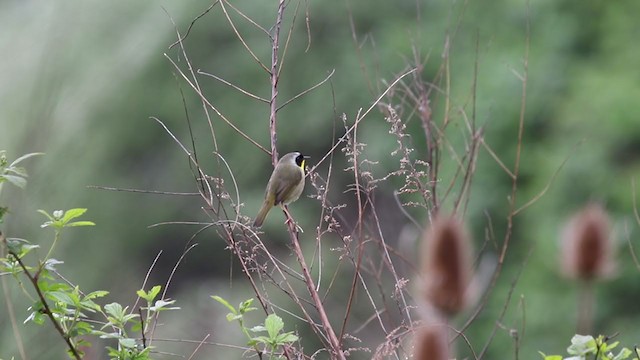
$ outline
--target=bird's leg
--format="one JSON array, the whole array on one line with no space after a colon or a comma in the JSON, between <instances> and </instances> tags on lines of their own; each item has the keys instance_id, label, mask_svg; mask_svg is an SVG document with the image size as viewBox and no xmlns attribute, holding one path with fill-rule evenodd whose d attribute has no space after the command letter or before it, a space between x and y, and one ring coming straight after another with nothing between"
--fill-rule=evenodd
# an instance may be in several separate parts
<instances>
[{"instance_id":1,"label":"bird's leg","mask_svg":"<svg viewBox=\"0 0 640 360\"><path fill-rule=\"evenodd\" d=\"M281 207L283 211L285 214L286 219L285 223L287 226L291 224L293 224L298 232L303 233L303 229L296 223L293 220L293 218L288 210L288 209L287 205L281 205Z\"/></svg>"}]
</instances>

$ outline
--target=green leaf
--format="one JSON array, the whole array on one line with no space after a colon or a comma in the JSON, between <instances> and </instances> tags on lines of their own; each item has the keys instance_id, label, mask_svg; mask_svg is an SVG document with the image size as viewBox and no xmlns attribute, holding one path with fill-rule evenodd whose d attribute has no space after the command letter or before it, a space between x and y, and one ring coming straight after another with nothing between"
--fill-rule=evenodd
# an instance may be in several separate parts
<instances>
[{"instance_id":1,"label":"green leaf","mask_svg":"<svg viewBox=\"0 0 640 360\"><path fill-rule=\"evenodd\" d=\"M75 303L74 298L73 300L73 295L65 292L56 291L52 291L47 293L47 297L54 301L60 302L69 305L74 305Z\"/></svg>"},{"instance_id":2,"label":"green leaf","mask_svg":"<svg viewBox=\"0 0 640 360\"><path fill-rule=\"evenodd\" d=\"M596 341L592 336L588 335L579 335L577 334L572 337L571 342L572 344L568 347L567 352L572 355L584 356L591 353L595 354L597 351L597 345Z\"/></svg>"},{"instance_id":3,"label":"green leaf","mask_svg":"<svg viewBox=\"0 0 640 360\"><path fill-rule=\"evenodd\" d=\"M246 300L239 304L239 308L238 309L241 314L255 310L256 310L256 308L251 306L254 300L253 298Z\"/></svg>"},{"instance_id":4,"label":"green leaf","mask_svg":"<svg viewBox=\"0 0 640 360\"><path fill-rule=\"evenodd\" d=\"M157 285L153 287L152 288L149 292L145 292L144 289L138 290L136 293L139 297L145 300L149 303L151 303L160 292L161 288L161 286Z\"/></svg>"},{"instance_id":5,"label":"green leaf","mask_svg":"<svg viewBox=\"0 0 640 360\"><path fill-rule=\"evenodd\" d=\"M155 312L165 310L177 310L181 308L177 307L167 307L167 305L171 305L175 303L176 300L172 300L166 299L168 300L160 300L156 301L154 306L150 307L149 310Z\"/></svg>"},{"instance_id":6,"label":"green leaf","mask_svg":"<svg viewBox=\"0 0 640 360\"><path fill-rule=\"evenodd\" d=\"M260 336L250 339L255 343L261 343L269 345L270 344L270 340L268 337L264 336Z\"/></svg>"},{"instance_id":7,"label":"green leaf","mask_svg":"<svg viewBox=\"0 0 640 360\"><path fill-rule=\"evenodd\" d=\"M294 342L298 340L298 336L295 335L291 332L290 332L278 335L276 339L276 343L280 345Z\"/></svg>"},{"instance_id":8,"label":"green leaf","mask_svg":"<svg viewBox=\"0 0 640 360\"><path fill-rule=\"evenodd\" d=\"M66 224L71 220L78 217L82 216L87 210L86 208L74 208L66 211L63 216L60 220L61 220L63 224Z\"/></svg>"},{"instance_id":9,"label":"green leaf","mask_svg":"<svg viewBox=\"0 0 640 360\"><path fill-rule=\"evenodd\" d=\"M259 325L251 328L250 331L255 332L263 332L267 331L266 327L262 326L263 325Z\"/></svg>"},{"instance_id":10,"label":"green leaf","mask_svg":"<svg viewBox=\"0 0 640 360\"><path fill-rule=\"evenodd\" d=\"M231 322L240 319L242 319L243 316L238 314L239 315L236 315L232 313L227 313L226 318L228 322Z\"/></svg>"},{"instance_id":11,"label":"green leaf","mask_svg":"<svg viewBox=\"0 0 640 360\"><path fill-rule=\"evenodd\" d=\"M12 162L9 166L11 169L11 167L15 167L17 165L21 162L27 159L32 157L44 155L44 153L38 152L34 153L29 153L21 156Z\"/></svg>"},{"instance_id":12,"label":"green leaf","mask_svg":"<svg viewBox=\"0 0 640 360\"><path fill-rule=\"evenodd\" d=\"M83 298L87 299L91 299L100 298L105 296L109 294L109 292L108 291L98 290L99 291L95 291L88 294Z\"/></svg>"},{"instance_id":13,"label":"green leaf","mask_svg":"<svg viewBox=\"0 0 640 360\"><path fill-rule=\"evenodd\" d=\"M265 320L265 328L266 328L270 338L275 339L280 331L282 330L284 326L284 322L283 321L280 317L274 314L270 314Z\"/></svg>"},{"instance_id":14,"label":"green leaf","mask_svg":"<svg viewBox=\"0 0 640 360\"><path fill-rule=\"evenodd\" d=\"M93 329L93 328L89 323L82 321L75 323L73 330L68 334L73 337L85 335L92 333Z\"/></svg>"},{"instance_id":15,"label":"green leaf","mask_svg":"<svg viewBox=\"0 0 640 360\"><path fill-rule=\"evenodd\" d=\"M72 222L65 225L65 226L69 227L88 226L93 226L97 225L93 222L91 221L79 221L75 222Z\"/></svg>"},{"instance_id":16,"label":"green leaf","mask_svg":"<svg viewBox=\"0 0 640 360\"><path fill-rule=\"evenodd\" d=\"M19 167L10 167L5 170L5 174L7 174L11 173L18 176L26 178L28 176L25 168Z\"/></svg>"},{"instance_id":17,"label":"green leaf","mask_svg":"<svg viewBox=\"0 0 640 360\"><path fill-rule=\"evenodd\" d=\"M20 176L10 175L6 174L0 176L1 177L5 179L10 183L22 189L24 189L25 188L27 183L26 179Z\"/></svg>"},{"instance_id":18,"label":"green leaf","mask_svg":"<svg viewBox=\"0 0 640 360\"><path fill-rule=\"evenodd\" d=\"M539 352L543 357L544 360L563 360L562 356L558 355L550 355L548 356L541 352Z\"/></svg>"},{"instance_id":19,"label":"green leaf","mask_svg":"<svg viewBox=\"0 0 640 360\"><path fill-rule=\"evenodd\" d=\"M134 339L129 338L125 338L123 339L119 339L119 344L124 347L129 348L135 348L136 346L136 340Z\"/></svg>"},{"instance_id":20,"label":"green leaf","mask_svg":"<svg viewBox=\"0 0 640 360\"><path fill-rule=\"evenodd\" d=\"M50 271L56 271L56 266L64 263L65 262L52 258L48 259L47 259L42 267Z\"/></svg>"},{"instance_id":21,"label":"green leaf","mask_svg":"<svg viewBox=\"0 0 640 360\"><path fill-rule=\"evenodd\" d=\"M106 304L104 307L105 312L109 315L110 315L119 321L123 318L125 314L126 308L123 308L121 304L117 303L113 302L115 303Z\"/></svg>"},{"instance_id":22,"label":"green leaf","mask_svg":"<svg viewBox=\"0 0 640 360\"><path fill-rule=\"evenodd\" d=\"M630 349L626 348L624 348L620 350L620 351L617 355L613 356L612 360L623 360L629 358L633 353Z\"/></svg>"},{"instance_id":23,"label":"green leaf","mask_svg":"<svg viewBox=\"0 0 640 360\"><path fill-rule=\"evenodd\" d=\"M30 244L27 240L19 238L6 238L6 243L9 251L13 253L18 255L19 258L21 258L31 251L33 249L39 248L39 245Z\"/></svg>"},{"instance_id":24,"label":"green leaf","mask_svg":"<svg viewBox=\"0 0 640 360\"><path fill-rule=\"evenodd\" d=\"M232 314L237 315L238 313L238 311L228 302L226 300L219 296L213 295L212 298L228 308L231 312Z\"/></svg>"}]
</instances>

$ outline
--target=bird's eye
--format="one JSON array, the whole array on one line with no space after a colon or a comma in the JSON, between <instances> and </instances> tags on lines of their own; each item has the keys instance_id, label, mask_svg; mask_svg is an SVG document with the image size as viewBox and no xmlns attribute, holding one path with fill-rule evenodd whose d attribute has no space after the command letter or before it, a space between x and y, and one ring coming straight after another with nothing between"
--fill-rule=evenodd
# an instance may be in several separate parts
<instances>
[{"instance_id":1,"label":"bird's eye","mask_svg":"<svg viewBox=\"0 0 640 360\"><path fill-rule=\"evenodd\" d=\"M302 166L302 165L304 162L304 156L302 154L298 155L295 159L295 161L298 166Z\"/></svg>"}]
</instances>

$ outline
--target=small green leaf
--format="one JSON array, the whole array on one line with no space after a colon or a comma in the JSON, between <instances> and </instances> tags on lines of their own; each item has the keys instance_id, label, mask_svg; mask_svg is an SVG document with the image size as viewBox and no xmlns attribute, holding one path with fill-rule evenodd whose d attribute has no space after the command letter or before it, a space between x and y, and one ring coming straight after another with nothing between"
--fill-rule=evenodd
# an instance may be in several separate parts
<instances>
[{"instance_id":1,"label":"small green leaf","mask_svg":"<svg viewBox=\"0 0 640 360\"><path fill-rule=\"evenodd\" d=\"M60 220L61 220L63 224L67 224L70 221L74 219L83 215L87 210L86 208L74 208L66 211L63 216Z\"/></svg>"},{"instance_id":2,"label":"small green leaf","mask_svg":"<svg viewBox=\"0 0 640 360\"><path fill-rule=\"evenodd\" d=\"M259 325L251 328L250 331L255 332L263 332L267 331L266 327L262 326L263 325Z\"/></svg>"},{"instance_id":3,"label":"small green leaf","mask_svg":"<svg viewBox=\"0 0 640 360\"><path fill-rule=\"evenodd\" d=\"M265 328L266 328L270 338L275 339L279 332L283 329L284 325L284 323L282 319L278 316L274 314L270 314L265 320Z\"/></svg>"},{"instance_id":4,"label":"small green leaf","mask_svg":"<svg viewBox=\"0 0 640 360\"><path fill-rule=\"evenodd\" d=\"M67 227L71 227L88 226L93 226L97 225L93 222L91 221L79 221L75 222L73 222L66 224Z\"/></svg>"},{"instance_id":5,"label":"small green leaf","mask_svg":"<svg viewBox=\"0 0 640 360\"><path fill-rule=\"evenodd\" d=\"M161 286L159 285L155 285L157 286L153 286L151 290L148 293L148 301L151 302L155 299L160 292L161 290Z\"/></svg>"},{"instance_id":6,"label":"small green leaf","mask_svg":"<svg viewBox=\"0 0 640 360\"><path fill-rule=\"evenodd\" d=\"M177 307L167 307L167 305L171 305L175 303L176 300L172 300L166 299L168 300L160 300L156 301L154 306L150 307L149 310L155 312L165 310L177 310L181 308Z\"/></svg>"},{"instance_id":7,"label":"small green leaf","mask_svg":"<svg viewBox=\"0 0 640 360\"><path fill-rule=\"evenodd\" d=\"M253 347L258 344L258 341L254 339L250 339L247 343L247 345Z\"/></svg>"},{"instance_id":8,"label":"small green leaf","mask_svg":"<svg viewBox=\"0 0 640 360\"><path fill-rule=\"evenodd\" d=\"M134 339L129 338L125 338L123 339L119 339L119 344L124 347L129 348L135 348L136 346L136 340Z\"/></svg>"},{"instance_id":9,"label":"small green leaf","mask_svg":"<svg viewBox=\"0 0 640 360\"><path fill-rule=\"evenodd\" d=\"M268 337L264 336L259 336L251 339L252 340L256 343L270 344L270 340Z\"/></svg>"},{"instance_id":10,"label":"small green leaf","mask_svg":"<svg viewBox=\"0 0 640 360\"><path fill-rule=\"evenodd\" d=\"M60 302L69 305L74 305L75 303L74 298L73 300L73 295L65 292L56 291L52 291L47 293L47 297L54 301Z\"/></svg>"},{"instance_id":11,"label":"small green leaf","mask_svg":"<svg viewBox=\"0 0 640 360\"><path fill-rule=\"evenodd\" d=\"M230 310L232 314L237 315L238 313L238 311L228 302L226 300L219 296L213 295L212 298L226 307Z\"/></svg>"},{"instance_id":12,"label":"small green leaf","mask_svg":"<svg viewBox=\"0 0 640 360\"><path fill-rule=\"evenodd\" d=\"M110 315L117 319L121 319L123 318L125 314L126 308L123 308L121 304L117 303L113 302L115 303L105 304L104 309L108 315Z\"/></svg>"},{"instance_id":13,"label":"small green leaf","mask_svg":"<svg viewBox=\"0 0 640 360\"><path fill-rule=\"evenodd\" d=\"M56 271L56 266L64 263L65 262L52 258L48 259L47 259L42 267L50 271Z\"/></svg>"},{"instance_id":14,"label":"small green leaf","mask_svg":"<svg viewBox=\"0 0 640 360\"><path fill-rule=\"evenodd\" d=\"M232 313L227 313L226 318L228 322L231 322L240 319L242 319L243 316L241 315L236 315Z\"/></svg>"},{"instance_id":15,"label":"small green leaf","mask_svg":"<svg viewBox=\"0 0 640 360\"><path fill-rule=\"evenodd\" d=\"M72 333L71 331L69 335L74 337L77 336L86 335L92 333L93 329L91 325L89 323L82 321L76 323L74 327Z\"/></svg>"},{"instance_id":16,"label":"small green leaf","mask_svg":"<svg viewBox=\"0 0 640 360\"><path fill-rule=\"evenodd\" d=\"M294 335L294 334L290 332L288 333L280 334L276 339L276 343L281 345L294 342L298 340L298 336Z\"/></svg>"},{"instance_id":17,"label":"small green leaf","mask_svg":"<svg viewBox=\"0 0 640 360\"><path fill-rule=\"evenodd\" d=\"M251 306L254 300L253 298L246 300L239 304L239 308L238 309L241 314L243 314L250 311L256 310L256 308Z\"/></svg>"},{"instance_id":18,"label":"small green leaf","mask_svg":"<svg viewBox=\"0 0 640 360\"><path fill-rule=\"evenodd\" d=\"M596 341L592 336L588 335L579 335L577 334L572 337L571 342L572 344L568 347L567 352L572 355L584 356L591 353L595 354L597 351L597 345Z\"/></svg>"},{"instance_id":19,"label":"small green leaf","mask_svg":"<svg viewBox=\"0 0 640 360\"><path fill-rule=\"evenodd\" d=\"M622 360L626 359L630 356L632 355L632 351L626 348L622 348L619 353L612 358L612 360Z\"/></svg>"},{"instance_id":20,"label":"small green leaf","mask_svg":"<svg viewBox=\"0 0 640 360\"><path fill-rule=\"evenodd\" d=\"M109 294L109 292L107 291L99 290L90 293L85 296L85 299L91 299L100 298L105 296Z\"/></svg>"},{"instance_id":21,"label":"small green leaf","mask_svg":"<svg viewBox=\"0 0 640 360\"><path fill-rule=\"evenodd\" d=\"M18 176L26 178L28 176L25 168L19 167L10 167L5 170L5 174L7 174L11 173Z\"/></svg>"},{"instance_id":22,"label":"small green leaf","mask_svg":"<svg viewBox=\"0 0 640 360\"><path fill-rule=\"evenodd\" d=\"M541 352L539 352L543 357L544 360L563 360L562 356L558 355L550 355L548 356Z\"/></svg>"},{"instance_id":23,"label":"small green leaf","mask_svg":"<svg viewBox=\"0 0 640 360\"><path fill-rule=\"evenodd\" d=\"M29 153L21 156L12 162L9 166L11 169L11 167L15 167L17 165L21 162L27 159L32 157L44 155L44 153L38 152L34 153Z\"/></svg>"},{"instance_id":24,"label":"small green leaf","mask_svg":"<svg viewBox=\"0 0 640 360\"><path fill-rule=\"evenodd\" d=\"M1 176L8 181L10 183L22 189L24 189L25 188L27 183L26 179L20 176L10 175L6 174Z\"/></svg>"}]
</instances>

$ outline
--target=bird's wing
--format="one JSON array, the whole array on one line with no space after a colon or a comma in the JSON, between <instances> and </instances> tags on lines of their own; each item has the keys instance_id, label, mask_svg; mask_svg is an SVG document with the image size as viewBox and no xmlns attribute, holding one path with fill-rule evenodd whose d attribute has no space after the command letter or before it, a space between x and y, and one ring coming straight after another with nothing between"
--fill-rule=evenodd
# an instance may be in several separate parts
<instances>
[{"instance_id":1,"label":"bird's wing","mask_svg":"<svg viewBox=\"0 0 640 360\"><path fill-rule=\"evenodd\" d=\"M291 171L287 176L280 179L279 185L275 190L275 204L278 205L282 203L285 199L289 198L291 194L297 186L302 179L302 172L298 171Z\"/></svg>"}]
</instances>

